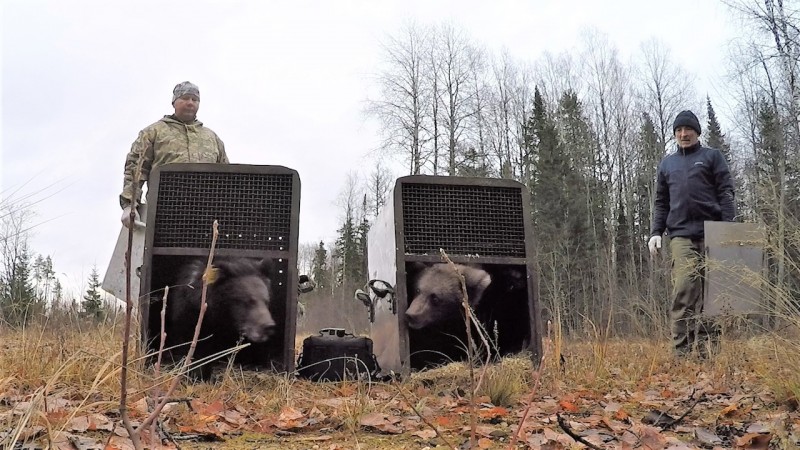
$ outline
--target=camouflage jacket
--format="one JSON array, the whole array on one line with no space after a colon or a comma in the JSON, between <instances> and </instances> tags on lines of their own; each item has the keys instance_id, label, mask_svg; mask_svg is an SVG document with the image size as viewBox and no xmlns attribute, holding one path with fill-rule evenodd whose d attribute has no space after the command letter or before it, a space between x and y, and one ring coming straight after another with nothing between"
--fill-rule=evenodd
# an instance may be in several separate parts
<instances>
[{"instance_id":1,"label":"camouflage jacket","mask_svg":"<svg viewBox=\"0 0 800 450\"><path fill-rule=\"evenodd\" d=\"M125 161L123 190L120 196L120 203L123 208L129 205L132 200L133 184L137 168L141 163L141 173L139 177L138 192L141 192L142 184L149 179L150 170L168 163L188 163L192 162L211 163L229 163L222 140L211 129L204 127L202 122L196 120L191 124L186 124L177 120L172 115L163 118L140 131L138 138L134 141Z\"/></svg>"}]
</instances>

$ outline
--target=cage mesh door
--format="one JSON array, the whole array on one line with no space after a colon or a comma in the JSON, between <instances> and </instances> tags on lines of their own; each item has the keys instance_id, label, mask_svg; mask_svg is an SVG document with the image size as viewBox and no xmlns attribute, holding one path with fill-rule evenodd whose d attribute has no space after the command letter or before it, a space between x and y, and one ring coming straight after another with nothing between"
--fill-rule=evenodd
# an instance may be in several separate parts
<instances>
[{"instance_id":1,"label":"cage mesh door","mask_svg":"<svg viewBox=\"0 0 800 450\"><path fill-rule=\"evenodd\" d=\"M213 221L217 220L219 224L218 248L261 250L288 250L292 213L292 174L228 173L163 171L160 175L158 193L155 233L153 247L207 248L211 242Z\"/></svg>"},{"instance_id":2,"label":"cage mesh door","mask_svg":"<svg viewBox=\"0 0 800 450\"><path fill-rule=\"evenodd\" d=\"M482 257L526 257L525 226L521 191L517 188L493 186L403 183L402 191L403 227L406 253L415 255L438 254L440 247L452 255L464 255Z\"/></svg>"}]
</instances>

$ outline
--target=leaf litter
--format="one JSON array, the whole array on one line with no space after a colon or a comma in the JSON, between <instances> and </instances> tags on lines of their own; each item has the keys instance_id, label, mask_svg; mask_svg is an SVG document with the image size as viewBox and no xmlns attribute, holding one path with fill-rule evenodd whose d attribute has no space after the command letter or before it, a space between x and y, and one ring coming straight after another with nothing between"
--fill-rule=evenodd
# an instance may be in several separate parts
<instances>
[{"instance_id":1,"label":"leaf litter","mask_svg":"<svg viewBox=\"0 0 800 450\"><path fill-rule=\"evenodd\" d=\"M368 389L356 382L318 384L293 379L281 394L249 386L240 395L215 385L206 392L187 390L188 400L176 402L162 414L157 433L163 448L193 448L233 448L248 447L292 449L383 448L445 448L440 435L453 445L469 445L471 414L475 413L475 449L507 448L514 433L519 433L516 448L580 448L575 435L594 448L650 449L713 448L759 449L791 448L800 432L800 412L775 401L776 397L752 371L739 370L735 380L718 381L711 369L691 362L679 369L668 363L639 380L616 375L594 378L574 375L568 366L566 374L547 374L539 387L523 386L534 395L525 424L519 424L529 396L522 396L509 406L495 405L487 395L477 395L474 409L462 389L451 389L468 375L462 363L418 374L403 382L371 384ZM14 448L99 449L132 449L111 397L87 407L68 386L60 386L59 394L38 398L34 387L10 389L0 395L0 436L0 446L13 442ZM148 411L146 399L141 395L129 404L133 417L144 416ZM423 419L397 394L401 388L406 392ZM267 376L278 379L287 377L276 374Z\"/></svg>"}]
</instances>

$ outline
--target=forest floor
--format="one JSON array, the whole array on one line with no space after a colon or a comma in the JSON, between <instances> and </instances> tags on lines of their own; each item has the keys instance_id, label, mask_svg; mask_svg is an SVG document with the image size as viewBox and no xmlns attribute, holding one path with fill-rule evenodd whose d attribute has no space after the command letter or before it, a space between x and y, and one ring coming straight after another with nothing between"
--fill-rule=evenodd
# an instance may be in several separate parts
<instances>
[{"instance_id":1,"label":"forest floor","mask_svg":"<svg viewBox=\"0 0 800 450\"><path fill-rule=\"evenodd\" d=\"M432 449L436 448L529 449L668 449L721 448L762 449L800 448L800 416L797 393L800 389L800 353L783 339L766 334L723 339L719 353L708 359L674 359L666 342L643 339L591 339L557 342L545 338L543 363L536 370L528 356L509 357L471 371L464 361L417 373L399 382L375 382L368 380L316 383L286 375L221 367L212 384L183 380L160 416L157 439L144 432L150 448L214 449ZM121 327L113 325L75 327L30 327L21 331L0 330L0 448L133 449L119 418ZM156 394L156 385L175 376L167 373L155 380L152 369L137 361L131 367L127 402L134 427L149 413L147 398Z\"/></svg>"}]
</instances>

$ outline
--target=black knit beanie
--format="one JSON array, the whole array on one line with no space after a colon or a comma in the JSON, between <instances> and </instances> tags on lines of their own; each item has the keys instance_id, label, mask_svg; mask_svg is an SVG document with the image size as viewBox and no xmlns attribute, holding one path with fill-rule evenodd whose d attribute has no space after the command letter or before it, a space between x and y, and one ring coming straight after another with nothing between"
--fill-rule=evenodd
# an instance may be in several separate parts
<instances>
[{"instance_id":1,"label":"black knit beanie","mask_svg":"<svg viewBox=\"0 0 800 450\"><path fill-rule=\"evenodd\" d=\"M699 136L701 133L701 127L698 119L692 111L688 110L684 110L679 113L676 117L673 126L673 134L678 127L683 126L687 126L691 128L696 131Z\"/></svg>"}]
</instances>

